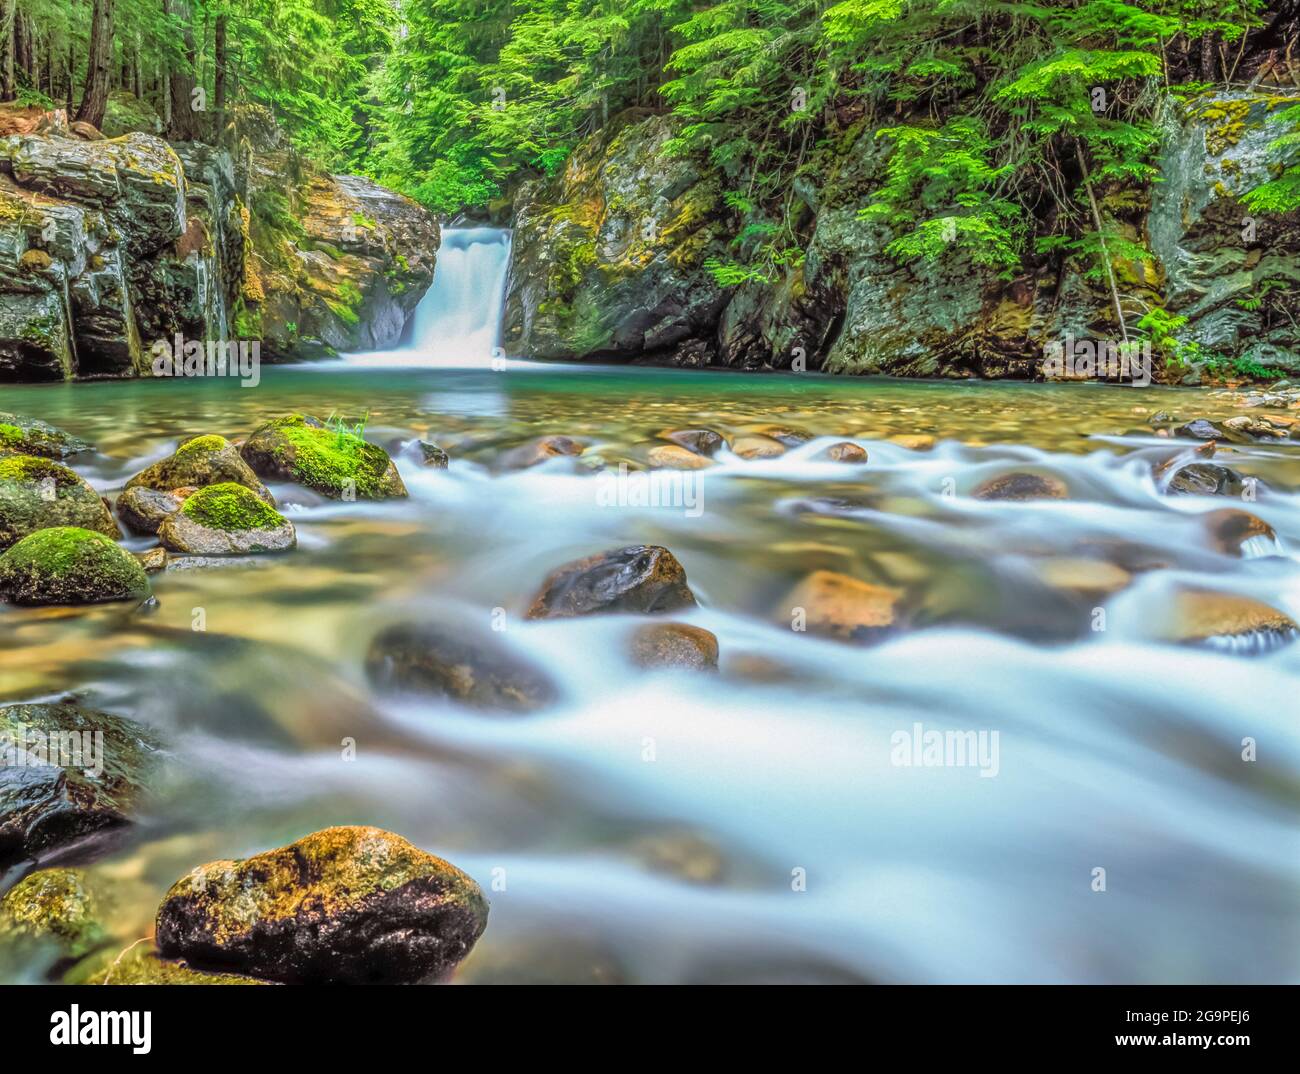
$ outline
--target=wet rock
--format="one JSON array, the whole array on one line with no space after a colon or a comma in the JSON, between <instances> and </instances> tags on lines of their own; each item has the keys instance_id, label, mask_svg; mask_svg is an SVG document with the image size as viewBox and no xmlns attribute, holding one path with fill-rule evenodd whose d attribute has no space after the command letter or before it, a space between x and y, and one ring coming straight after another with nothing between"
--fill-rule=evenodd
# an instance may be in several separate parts
<instances>
[{"instance_id":1,"label":"wet rock","mask_svg":"<svg viewBox=\"0 0 1300 1074\"><path fill-rule=\"evenodd\" d=\"M1222 425L1224 429L1253 440L1264 441L1282 439L1288 437L1289 429L1284 425L1277 425L1265 418L1249 415L1242 415L1223 420Z\"/></svg>"},{"instance_id":2,"label":"wet rock","mask_svg":"<svg viewBox=\"0 0 1300 1074\"><path fill-rule=\"evenodd\" d=\"M1210 463L1193 463L1178 469L1170 480L1167 493L1174 494L1240 496L1248 486L1246 478L1238 472L1228 467Z\"/></svg>"},{"instance_id":3,"label":"wet rock","mask_svg":"<svg viewBox=\"0 0 1300 1074\"><path fill-rule=\"evenodd\" d=\"M378 499L407 496L407 492L395 465L383 449L344 429L329 429L317 419L303 414L291 414L274 420L257 429L242 446L241 454L254 472L264 478L296 482L334 499Z\"/></svg>"},{"instance_id":4,"label":"wet rock","mask_svg":"<svg viewBox=\"0 0 1300 1074\"><path fill-rule=\"evenodd\" d=\"M713 465L709 458L695 453L679 445L671 444L652 447L649 451L647 457L651 467L684 470L694 470L705 469Z\"/></svg>"},{"instance_id":5,"label":"wet rock","mask_svg":"<svg viewBox=\"0 0 1300 1074\"><path fill-rule=\"evenodd\" d=\"M1240 444L1249 442L1251 437L1230 429L1223 423L1214 422L1207 419L1196 419L1175 429L1174 434L1177 438L1205 441L1223 441Z\"/></svg>"},{"instance_id":6,"label":"wet rock","mask_svg":"<svg viewBox=\"0 0 1300 1074\"><path fill-rule=\"evenodd\" d=\"M783 455L787 450L786 446L779 441L770 437L754 434L746 434L735 438L731 445L732 452L739 457L747 460L773 458Z\"/></svg>"},{"instance_id":7,"label":"wet rock","mask_svg":"<svg viewBox=\"0 0 1300 1074\"><path fill-rule=\"evenodd\" d=\"M674 430L661 434L662 438L667 440L696 454L711 457L727 443L719 433L709 429L686 429L684 430Z\"/></svg>"},{"instance_id":8,"label":"wet rock","mask_svg":"<svg viewBox=\"0 0 1300 1074\"><path fill-rule=\"evenodd\" d=\"M787 448L794 448L814 438L812 434L805 430L778 424L766 424L748 427L746 431L748 434L766 437L777 441Z\"/></svg>"},{"instance_id":9,"label":"wet rock","mask_svg":"<svg viewBox=\"0 0 1300 1074\"><path fill-rule=\"evenodd\" d=\"M0 456L0 550L7 548L22 538L39 530L60 526L75 526L116 538L122 536L119 528L98 493L80 476L65 466L50 459L21 455Z\"/></svg>"},{"instance_id":10,"label":"wet rock","mask_svg":"<svg viewBox=\"0 0 1300 1074\"><path fill-rule=\"evenodd\" d=\"M104 945L110 937L104 922L107 899L100 886L95 884L84 870L58 868L37 871L27 876L10 890L0 902L0 944L51 942L62 958L81 959Z\"/></svg>"},{"instance_id":11,"label":"wet rock","mask_svg":"<svg viewBox=\"0 0 1300 1074\"><path fill-rule=\"evenodd\" d=\"M852 442L846 441L829 446L823 454L824 458L829 461L851 464L865 464L868 460L868 452L860 446Z\"/></svg>"},{"instance_id":12,"label":"wet rock","mask_svg":"<svg viewBox=\"0 0 1300 1074\"><path fill-rule=\"evenodd\" d=\"M23 858L33 858L98 831L126 824L143 795L158 758L159 742L151 732L129 720L69 703L14 705L0 709L0 773L0 866ZM60 763L37 764L42 760Z\"/></svg>"},{"instance_id":13,"label":"wet rock","mask_svg":"<svg viewBox=\"0 0 1300 1074\"><path fill-rule=\"evenodd\" d=\"M1098 597L1110 595L1126 587L1132 579L1130 572L1115 564L1095 559L1062 557L1048 560L1039 565L1039 573L1044 582L1055 588L1087 597Z\"/></svg>"},{"instance_id":14,"label":"wet rock","mask_svg":"<svg viewBox=\"0 0 1300 1074\"><path fill-rule=\"evenodd\" d=\"M526 614L529 619L559 618L611 612L664 613L695 606L696 600L688 585L685 570L672 553L664 547L637 545L601 553L566 564L548 575Z\"/></svg>"},{"instance_id":15,"label":"wet rock","mask_svg":"<svg viewBox=\"0 0 1300 1074\"><path fill-rule=\"evenodd\" d=\"M1294 641L1300 628L1289 616L1267 604L1249 597L1207 590L1181 590L1176 595L1162 635L1168 640L1193 644L1203 644L1245 653L1269 651Z\"/></svg>"},{"instance_id":16,"label":"wet rock","mask_svg":"<svg viewBox=\"0 0 1300 1074\"><path fill-rule=\"evenodd\" d=\"M1067 486L1057 478L1028 472L1014 472L990 479L979 485L971 494L976 499L990 501L1011 501L1016 502L1045 499L1064 499L1068 497Z\"/></svg>"},{"instance_id":17,"label":"wet rock","mask_svg":"<svg viewBox=\"0 0 1300 1074\"><path fill-rule=\"evenodd\" d=\"M7 412L0 412L0 455L12 453L60 460L91 450L91 445L43 421Z\"/></svg>"},{"instance_id":18,"label":"wet rock","mask_svg":"<svg viewBox=\"0 0 1300 1074\"><path fill-rule=\"evenodd\" d=\"M422 465L429 468L442 469L447 469L449 465L449 457L446 451L435 444L424 440L417 440L416 445Z\"/></svg>"},{"instance_id":19,"label":"wet rock","mask_svg":"<svg viewBox=\"0 0 1300 1074\"><path fill-rule=\"evenodd\" d=\"M168 564L168 554L165 548L156 547L135 554L137 560L146 573L156 573L165 569Z\"/></svg>"},{"instance_id":20,"label":"wet rock","mask_svg":"<svg viewBox=\"0 0 1300 1074\"><path fill-rule=\"evenodd\" d=\"M898 603L904 592L898 589L871 584L838 572L819 570L810 574L794 588L777 611L778 618L788 624L802 611L802 621L807 632L846 641L873 642L882 639L894 630L898 623Z\"/></svg>"},{"instance_id":21,"label":"wet rock","mask_svg":"<svg viewBox=\"0 0 1300 1074\"><path fill-rule=\"evenodd\" d=\"M477 708L530 713L555 701L558 692L544 673L503 650L498 642L459 627L454 629L431 624L400 624L385 629L372 640L365 662L370 681L383 688L409 690L445 696Z\"/></svg>"},{"instance_id":22,"label":"wet rock","mask_svg":"<svg viewBox=\"0 0 1300 1074\"><path fill-rule=\"evenodd\" d=\"M321 830L290 845L245 859L218 861L197 868L172 886L158 912L156 934L160 954L202 967L227 968L286 983L413 983L447 976L470 951L487 925L488 903L475 881L449 863L422 851L397 835L370 827L340 827Z\"/></svg>"},{"instance_id":23,"label":"wet rock","mask_svg":"<svg viewBox=\"0 0 1300 1074\"><path fill-rule=\"evenodd\" d=\"M175 552L202 555L240 555L258 552L285 551L296 547L296 533L292 523L242 485L229 482L203 487L184 500L182 506L163 520L158 531L159 540L166 549Z\"/></svg>"},{"instance_id":24,"label":"wet rock","mask_svg":"<svg viewBox=\"0 0 1300 1074\"><path fill-rule=\"evenodd\" d=\"M576 457L584 452L585 446L577 441L565 436L550 435L538 438L505 452L498 461L497 468L504 470L517 470L529 468L559 457Z\"/></svg>"},{"instance_id":25,"label":"wet rock","mask_svg":"<svg viewBox=\"0 0 1300 1074\"><path fill-rule=\"evenodd\" d=\"M1226 555L1241 556L1246 542L1265 543L1276 549L1276 534L1272 527L1258 517L1243 510L1225 509L1208 513L1203 519L1212 547Z\"/></svg>"},{"instance_id":26,"label":"wet rock","mask_svg":"<svg viewBox=\"0 0 1300 1074\"><path fill-rule=\"evenodd\" d=\"M118 498L115 505L119 519L129 532L142 536L155 536L163 520L178 510L185 499L173 490L166 492L143 486L128 487Z\"/></svg>"},{"instance_id":27,"label":"wet rock","mask_svg":"<svg viewBox=\"0 0 1300 1074\"><path fill-rule=\"evenodd\" d=\"M638 628L632 636L631 649L634 662L639 666L649 669L717 670L719 650L717 637L705 629L681 623L654 623Z\"/></svg>"},{"instance_id":28,"label":"wet rock","mask_svg":"<svg viewBox=\"0 0 1300 1074\"><path fill-rule=\"evenodd\" d=\"M724 879L727 869L725 857L715 842L690 829L678 829L651 833L634 839L630 847L632 854L652 871L694 884L706 885L717 884Z\"/></svg>"},{"instance_id":29,"label":"wet rock","mask_svg":"<svg viewBox=\"0 0 1300 1074\"><path fill-rule=\"evenodd\" d=\"M144 488L165 492L185 487L202 487L231 481L252 491L266 503L274 507L273 497L242 457L234 445L221 436L207 435L193 438L182 444L173 455L151 466L126 482L126 490Z\"/></svg>"},{"instance_id":30,"label":"wet rock","mask_svg":"<svg viewBox=\"0 0 1300 1074\"><path fill-rule=\"evenodd\" d=\"M0 599L19 604L79 604L144 599L150 595L150 585L141 566L129 553L103 534L75 527L56 527L40 530L22 539L0 555Z\"/></svg>"}]
</instances>

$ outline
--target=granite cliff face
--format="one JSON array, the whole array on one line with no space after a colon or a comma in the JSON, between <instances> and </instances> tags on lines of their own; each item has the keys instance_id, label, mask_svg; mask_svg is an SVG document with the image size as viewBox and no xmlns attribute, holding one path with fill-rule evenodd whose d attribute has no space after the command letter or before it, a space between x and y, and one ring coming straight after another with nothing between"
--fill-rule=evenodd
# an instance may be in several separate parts
<instances>
[{"instance_id":1,"label":"granite cliff face","mask_svg":"<svg viewBox=\"0 0 1300 1074\"><path fill-rule=\"evenodd\" d=\"M680 365L814 370L918 376L1039 377L1045 347L1065 337L1115 339L1121 334L1108 289L1068 258L1029 258L1021 275L1008 279L957 258L903 264L883 252L893 233L858 213L884 181L887 146L865 124L799 177L792 192L808 234L804 258L772 280L721 287L705 266L710 258L726 259L736 224L717 180L664 150L674 122L667 117L626 115L582 144L558 176L523 186L515 199L515 234L505 333L507 351L540 359L624 358ZM1152 259L1112 263L1129 331L1153 307L1185 320L1164 343L1191 357L1190 370L1163 371L1166 354L1156 353L1157 376L1198 378L1200 361L1243 359L1262 369L1300 375L1300 323L1285 314L1285 293L1300 284L1300 219L1294 214L1251 219L1239 196L1270 175L1269 145L1280 133L1268 117L1296 97L1234 91L1166 105L1162 120L1161 181L1144 191L1100 190L1100 209L1109 226L1151 250Z\"/></svg>"},{"instance_id":2,"label":"granite cliff face","mask_svg":"<svg viewBox=\"0 0 1300 1074\"><path fill-rule=\"evenodd\" d=\"M133 132L118 138L87 141L56 128L43 133L11 135L0 141L0 382L152 375L152 346L158 340L257 340L264 360L303 358L393 345L431 280L440 235L436 218L413 202L361 178L296 172L286 152L245 153L238 164L229 152L199 143L168 144L153 134Z\"/></svg>"}]
</instances>

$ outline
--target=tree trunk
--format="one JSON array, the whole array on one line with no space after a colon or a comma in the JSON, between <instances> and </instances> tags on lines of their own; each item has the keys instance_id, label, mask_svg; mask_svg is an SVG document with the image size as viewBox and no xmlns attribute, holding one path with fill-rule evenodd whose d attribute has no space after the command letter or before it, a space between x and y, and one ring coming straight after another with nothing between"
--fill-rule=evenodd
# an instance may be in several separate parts
<instances>
[{"instance_id":1,"label":"tree trunk","mask_svg":"<svg viewBox=\"0 0 1300 1074\"><path fill-rule=\"evenodd\" d=\"M215 139L219 145L224 142L227 123L226 109L227 95L227 15L223 13L216 18L214 33L214 103L216 115L216 125Z\"/></svg>"},{"instance_id":2,"label":"tree trunk","mask_svg":"<svg viewBox=\"0 0 1300 1074\"><path fill-rule=\"evenodd\" d=\"M196 57L196 48L189 0L163 0L164 12L180 23L188 70L170 72L170 117L166 136L173 141L193 141L198 139L199 131L194 72Z\"/></svg>"},{"instance_id":3,"label":"tree trunk","mask_svg":"<svg viewBox=\"0 0 1300 1074\"><path fill-rule=\"evenodd\" d=\"M112 36L113 0L94 0L92 12L91 30L86 79L77 120L89 123L97 128L102 125L106 108L112 59Z\"/></svg>"},{"instance_id":4,"label":"tree trunk","mask_svg":"<svg viewBox=\"0 0 1300 1074\"><path fill-rule=\"evenodd\" d=\"M15 99L17 91L14 66L15 56L16 12L16 0L3 0L3 7L0 13L0 34L3 38L4 55L0 67L0 99L10 101Z\"/></svg>"}]
</instances>

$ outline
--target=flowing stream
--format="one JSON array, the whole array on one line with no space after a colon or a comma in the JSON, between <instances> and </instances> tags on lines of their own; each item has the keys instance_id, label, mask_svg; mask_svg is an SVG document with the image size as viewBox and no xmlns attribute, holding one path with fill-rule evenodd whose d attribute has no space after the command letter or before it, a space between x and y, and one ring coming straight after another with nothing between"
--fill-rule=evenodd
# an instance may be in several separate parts
<instances>
[{"instance_id":1,"label":"flowing stream","mask_svg":"<svg viewBox=\"0 0 1300 1074\"><path fill-rule=\"evenodd\" d=\"M369 823L393 830L471 872L492 900L490 926L457 981L1283 982L1300 972L1300 646L1176 645L1162 639L1178 587L1198 586L1254 597L1300 619L1300 447L1248 445L1217 458L1262 483L1256 503L1164 494L1152 465L1189 448L1154 436L1146 421L1158 409L1189 419L1232 413L1202 392L1093 386L921 382L515 364L500 372L470 368L491 353L508 248L501 233L450 232L407 350L326 365L268 369L254 390L230 381L122 381L4 389L1 407L44 418L98 445L76 468L106 493L195 433L241 436L286 410L369 418L366 437L393 450L411 498L375 504L326 502L290 485L271 488L300 534L296 552L154 575L157 609L0 610L0 700L79 692L87 702L157 726L175 755L151 812L93 863L126 891L114 919L124 945L147 933L161 893L194 864L269 849L331 824ZM681 617L718 635L720 672L640 671L626 657L631 616L528 623L522 613L549 570L582 555L634 543L665 544L682 561L701 607ZM532 716L498 716L375 692L362 669L368 641L387 623L426 618L482 630L545 668L561 688L555 705ZM775 424L809 437L779 458L749 462L722 451L715 467L689 474L689 505L611 505L611 471L638 472L664 430L707 427L731 436ZM865 648L792 631L786 594L809 572L825 568L903 590L906 628ZM921 729L998 732L996 766L900 766L893 742ZM1026 468L1064 481L1069 500L997 504L968 496L986 478ZM585 454L512 473L498 468L505 449L550 432L582 440ZM1228 554L1214 546L1209 512L1244 506L1276 531ZM849 438L870 452L864 467L818 460L825 446ZM450 470L422 469L410 447L421 436L451 453ZM933 448L890 437L931 434Z\"/></svg>"}]
</instances>

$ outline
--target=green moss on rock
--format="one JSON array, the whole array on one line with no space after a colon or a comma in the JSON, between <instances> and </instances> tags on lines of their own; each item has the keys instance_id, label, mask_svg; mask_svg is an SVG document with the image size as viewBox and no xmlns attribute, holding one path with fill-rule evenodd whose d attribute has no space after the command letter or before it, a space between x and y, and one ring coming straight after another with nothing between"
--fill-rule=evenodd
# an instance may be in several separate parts
<instances>
[{"instance_id":1,"label":"green moss on rock","mask_svg":"<svg viewBox=\"0 0 1300 1074\"><path fill-rule=\"evenodd\" d=\"M59 526L40 530L23 538L0 556L0 597L13 603L39 605L52 604L77 604L142 599L150 594L150 585L142 568L132 556L104 534L74 526Z\"/></svg>"},{"instance_id":2,"label":"green moss on rock","mask_svg":"<svg viewBox=\"0 0 1300 1074\"><path fill-rule=\"evenodd\" d=\"M61 459L90 450L90 444L43 421L8 412L0 412L0 455L10 452L56 459Z\"/></svg>"},{"instance_id":3,"label":"green moss on rock","mask_svg":"<svg viewBox=\"0 0 1300 1074\"><path fill-rule=\"evenodd\" d=\"M275 506L273 497L242 458L233 444L220 435L203 435L186 441L170 456L151 466L129 480L125 488L144 487L165 491L188 487L202 487L231 482L252 490L265 504Z\"/></svg>"},{"instance_id":4,"label":"green moss on rock","mask_svg":"<svg viewBox=\"0 0 1300 1074\"><path fill-rule=\"evenodd\" d=\"M86 873L78 869L49 869L32 873L12 888L0 902L0 943L53 941L62 955L71 958L81 958L102 946L108 940L108 932L103 923L105 900L102 893L91 884Z\"/></svg>"},{"instance_id":5,"label":"green moss on rock","mask_svg":"<svg viewBox=\"0 0 1300 1074\"><path fill-rule=\"evenodd\" d=\"M247 488L229 481L201 489L189 497L181 507L182 513L200 525L225 531L274 528L286 522L283 516L263 502Z\"/></svg>"},{"instance_id":6,"label":"green moss on rock","mask_svg":"<svg viewBox=\"0 0 1300 1074\"><path fill-rule=\"evenodd\" d=\"M384 450L345 430L329 430L317 419L300 414L293 414L273 420L255 431L243 445L242 454L254 471L264 477L297 482L333 498L361 498L372 499L407 496L406 489L392 461Z\"/></svg>"},{"instance_id":7,"label":"green moss on rock","mask_svg":"<svg viewBox=\"0 0 1300 1074\"><path fill-rule=\"evenodd\" d=\"M0 455L0 549L6 548L28 534L51 527L70 525L92 530L113 538L120 537L120 530L100 496L83 478L65 466L48 458L29 455Z\"/></svg>"}]
</instances>

